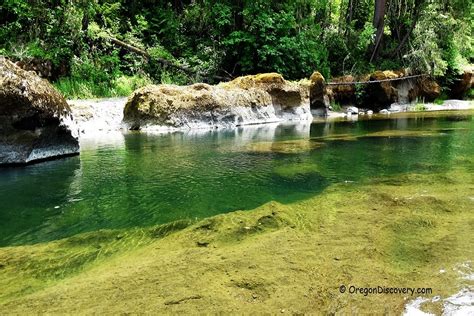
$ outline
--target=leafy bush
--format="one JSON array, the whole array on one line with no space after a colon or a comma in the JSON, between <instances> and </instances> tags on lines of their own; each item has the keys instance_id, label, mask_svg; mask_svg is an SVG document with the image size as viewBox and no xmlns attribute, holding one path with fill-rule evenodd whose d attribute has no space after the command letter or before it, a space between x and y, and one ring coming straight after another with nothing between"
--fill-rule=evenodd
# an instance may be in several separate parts
<instances>
[{"instance_id":1,"label":"leafy bush","mask_svg":"<svg viewBox=\"0 0 474 316\"><path fill-rule=\"evenodd\" d=\"M338 102L332 101L330 105L330 109L331 107L332 111L336 111L337 112L342 110L342 107Z\"/></svg>"},{"instance_id":2,"label":"leafy bush","mask_svg":"<svg viewBox=\"0 0 474 316\"><path fill-rule=\"evenodd\" d=\"M236 1L227 0L171 1L157 0L151 5L146 1L34 1L4 0L0 8L2 19L0 31L0 53L17 60L33 57L50 61L53 66L51 79L68 91L83 91L75 94L98 95L115 86L117 78L148 75L154 82L187 84L196 81L211 81L214 75L231 77L262 72L279 72L289 79L307 78L316 69L327 78L344 74L368 73L376 69L393 69L408 67L414 71L445 77L444 86L449 86L464 65L473 61L474 53L472 42L472 1L387 1L383 38L377 58L370 63L376 31L372 21L374 6L372 1L352 1L344 0L332 1L328 0ZM111 36L150 53L150 61L132 50L113 44ZM191 69L191 74L156 62L157 57Z\"/></svg>"},{"instance_id":3,"label":"leafy bush","mask_svg":"<svg viewBox=\"0 0 474 316\"><path fill-rule=\"evenodd\" d=\"M420 111L425 111L426 109L426 107L424 103L416 103L413 109L415 111L422 112Z\"/></svg>"}]
</instances>

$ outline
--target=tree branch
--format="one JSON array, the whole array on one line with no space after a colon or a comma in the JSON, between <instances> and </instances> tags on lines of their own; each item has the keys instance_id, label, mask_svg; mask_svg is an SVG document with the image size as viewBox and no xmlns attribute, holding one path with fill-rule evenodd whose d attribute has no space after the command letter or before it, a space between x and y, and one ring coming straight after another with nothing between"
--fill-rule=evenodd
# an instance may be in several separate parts
<instances>
[{"instance_id":1,"label":"tree branch","mask_svg":"<svg viewBox=\"0 0 474 316\"><path fill-rule=\"evenodd\" d=\"M228 81L232 79L229 77L225 77L214 75L211 76L206 73L200 72L188 67L176 64L168 60L158 57L153 57L145 50L138 48L120 40L112 36L106 37L113 43L127 50L135 53L140 55L144 57L148 60L154 60L162 64L182 71L192 75L198 75L207 78L212 78L223 81Z\"/></svg>"}]
</instances>

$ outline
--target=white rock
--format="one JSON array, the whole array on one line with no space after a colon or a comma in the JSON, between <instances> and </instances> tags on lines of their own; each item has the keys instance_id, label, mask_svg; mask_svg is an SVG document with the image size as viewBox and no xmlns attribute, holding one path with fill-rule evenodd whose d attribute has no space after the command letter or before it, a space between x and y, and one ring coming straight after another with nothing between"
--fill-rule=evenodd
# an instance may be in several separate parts
<instances>
[{"instance_id":1,"label":"white rock","mask_svg":"<svg viewBox=\"0 0 474 316\"><path fill-rule=\"evenodd\" d=\"M359 114L359 109L357 107L351 106L346 109L346 113L350 115L355 114L357 114L355 115Z\"/></svg>"}]
</instances>

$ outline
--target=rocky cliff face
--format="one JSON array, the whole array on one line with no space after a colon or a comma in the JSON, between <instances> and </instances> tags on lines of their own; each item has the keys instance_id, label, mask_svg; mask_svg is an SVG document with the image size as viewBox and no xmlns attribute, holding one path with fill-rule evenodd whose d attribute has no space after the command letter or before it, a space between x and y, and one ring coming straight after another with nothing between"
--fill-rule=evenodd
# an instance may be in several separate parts
<instances>
[{"instance_id":1,"label":"rocky cliff face","mask_svg":"<svg viewBox=\"0 0 474 316\"><path fill-rule=\"evenodd\" d=\"M0 165L7 164L22 164L30 162L59 156L75 154L79 151L78 141L71 131L62 123L70 118L70 109L64 98L45 80L38 77L35 73L26 71L21 69L6 59L0 56Z\"/></svg>"},{"instance_id":2,"label":"rocky cliff face","mask_svg":"<svg viewBox=\"0 0 474 316\"><path fill-rule=\"evenodd\" d=\"M308 89L297 84L288 82L280 75L274 73L240 77L232 81L213 86L201 83L188 86L162 85L151 85L135 91L129 99L124 110L124 122L132 129L172 129L229 127L253 124L294 120L312 120L309 104L309 93Z\"/></svg>"}]
</instances>

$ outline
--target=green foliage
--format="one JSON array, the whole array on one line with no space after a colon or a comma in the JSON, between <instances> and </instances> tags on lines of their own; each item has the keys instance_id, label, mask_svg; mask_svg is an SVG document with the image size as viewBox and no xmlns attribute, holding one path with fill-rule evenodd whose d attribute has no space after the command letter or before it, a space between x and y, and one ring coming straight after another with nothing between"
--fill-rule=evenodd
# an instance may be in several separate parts
<instances>
[{"instance_id":1,"label":"green foliage","mask_svg":"<svg viewBox=\"0 0 474 316\"><path fill-rule=\"evenodd\" d=\"M456 20L452 12L446 11L444 5L437 3L431 3L426 6L424 11L414 30L411 52L407 53L404 57L413 68L421 72L430 73L436 76L442 76L446 75L449 77L459 73L463 65L468 63L467 58L472 58L472 38L461 43L457 37L466 39L466 24L471 22L460 20ZM460 55L462 51L466 56Z\"/></svg>"},{"instance_id":2,"label":"green foliage","mask_svg":"<svg viewBox=\"0 0 474 316\"><path fill-rule=\"evenodd\" d=\"M364 102L366 98L366 87L362 84L356 84L355 87L356 105L362 105Z\"/></svg>"},{"instance_id":3,"label":"green foliage","mask_svg":"<svg viewBox=\"0 0 474 316\"><path fill-rule=\"evenodd\" d=\"M327 52L324 46L319 42L320 31L319 27L307 25L308 21L303 20L298 23L292 11L277 11L277 8L272 8L269 1L255 1L248 4L242 13L244 21L244 28L231 32L223 42L228 51L232 52L234 58L239 58L239 65L243 73L276 71L291 79L308 76L316 69L320 69L324 76L328 74L326 67Z\"/></svg>"},{"instance_id":4,"label":"green foliage","mask_svg":"<svg viewBox=\"0 0 474 316\"><path fill-rule=\"evenodd\" d=\"M415 111L422 112L420 111L425 111L426 109L426 107L424 103L416 103L413 109Z\"/></svg>"},{"instance_id":5,"label":"green foliage","mask_svg":"<svg viewBox=\"0 0 474 316\"><path fill-rule=\"evenodd\" d=\"M442 91L440 96L433 101L433 103L438 104L436 105L441 105L445 102L444 101L448 99L448 92L446 91Z\"/></svg>"},{"instance_id":6,"label":"green foliage","mask_svg":"<svg viewBox=\"0 0 474 316\"><path fill-rule=\"evenodd\" d=\"M470 88L468 92L467 93L467 98L471 100L474 99L474 88Z\"/></svg>"},{"instance_id":7,"label":"green foliage","mask_svg":"<svg viewBox=\"0 0 474 316\"><path fill-rule=\"evenodd\" d=\"M117 78L112 82L111 95L114 96L129 96L135 90L141 87L151 84L151 80L146 76L134 75L136 76L121 76Z\"/></svg>"},{"instance_id":8,"label":"green foliage","mask_svg":"<svg viewBox=\"0 0 474 316\"><path fill-rule=\"evenodd\" d=\"M148 77L136 75L134 76L121 76L108 83L104 83L98 84L92 81L88 81L80 78L68 77L62 78L54 83L55 87L68 99L89 99L103 97L110 97L129 96L134 90L149 84L152 82Z\"/></svg>"},{"instance_id":9,"label":"green foliage","mask_svg":"<svg viewBox=\"0 0 474 316\"><path fill-rule=\"evenodd\" d=\"M441 105L443 104L445 100L441 98L436 98L433 103L437 105Z\"/></svg>"},{"instance_id":10,"label":"green foliage","mask_svg":"<svg viewBox=\"0 0 474 316\"><path fill-rule=\"evenodd\" d=\"M356 46L357 50L360 52L366 52L368 47L374 43L375 35L376 30L370 22L366 22L364 26L364 29L358 35L358 40Z\"/></svg>"},{"instance_id":11,"label":"green foliage","mask_svg":"<svg viewBox=\"0 0 474 316\"><path fill-rule=\"evenodd\" d=\"M337 112L342 110L342 107L338 102L332 101L330 105L330 109L331 107L332 111L336 111Z\"/></svg>"},{"instance_id":12,"label":"green foliage","mask_svg":"<svg viewBox=\"0 0 474 316\"><path fill-rule=\"evenodd\" d=\"M148 76L155 82L187 84L196 81L213 81L215 75L233 77L240 75L275 71L292 80L308 77L316 69L327 78L338 75L367 73L377 69L396 69L408 67L414 71L447 77L444 83L448 87L465 64L472 63L474 56L472 33L472 1L446 0L442 2L421 0L388 1L385 17L385 29L378 56L369 64L376 31L372 23L374 6L373 1L331 0L235 1L228 0L170 1L157 0L152 2L107 0L66 2L62 1L38 1L4 0L0 8L2 19L0 31L0 53L16 60L34 58L50 61L53 65L51 80L60 80L59 86L74 86L79 90L89 91L84 86L94 85L112 87L114 80L123 76ZM111 36L149 53L151 57L149 63L144 57L113 43ZM194 70L194 75L160 63L157 58Z\"/></svg>"}]
</instances>

